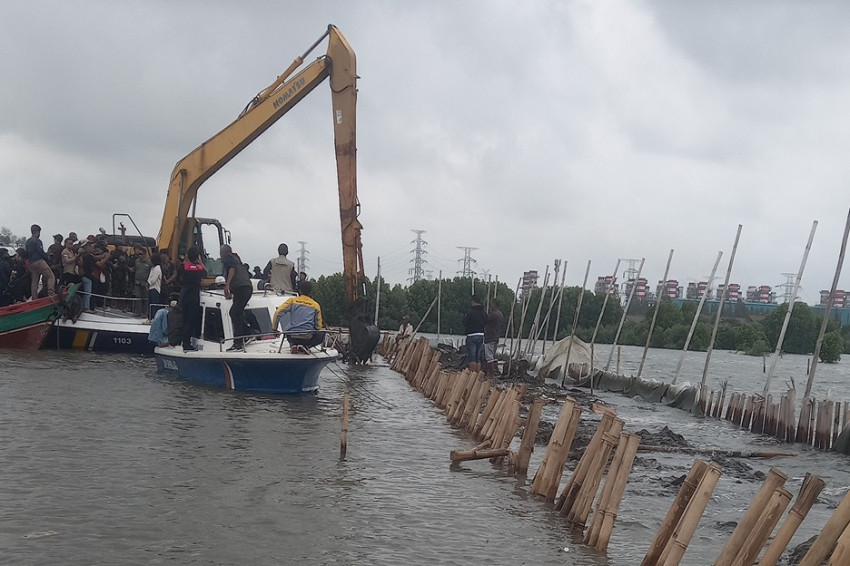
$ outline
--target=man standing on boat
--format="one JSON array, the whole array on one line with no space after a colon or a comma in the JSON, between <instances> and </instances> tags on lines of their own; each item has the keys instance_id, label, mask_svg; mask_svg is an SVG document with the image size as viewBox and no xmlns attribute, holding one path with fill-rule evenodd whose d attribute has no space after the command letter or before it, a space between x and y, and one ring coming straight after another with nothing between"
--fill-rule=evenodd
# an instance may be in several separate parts
<instances>
[{"instance_id":1,"label":"man standing on boat","mask_svg":"<svg viewBox=\"0 0 850 566\"><path fill-rule=\"evenodd\" d=\"M45 252L40 237L41 227L34 223L31 227L31 237L27 240L25 245L30 272L32 277L31 282L31 298L36 299L38 295L38 288L39 280L43 278L45 293L55 293L55 277L51 268L48 255Z\"/></svg>"},{"instance_id":2,"label":"man standing on boat","mask_svg":"<svg viewBox=\"0 0 850 566\"><path fill-rule=\"evenodd\" d=\"M244 310L253 292L253 287L250 280L250 274L241 261L233 252L231 246L225 244L220 247L220 254L222 259L225 282L224 292L226 299L232 299L232 305L229 312L235 337L232 345L227 351L243 350L244 336L249 333L244 318Z\"/></svg>"},{"instance_id":3,"label":"man standing on boat","mask_svg":"<svg viewBox=\"0 0 850 566\"><path fill-rule=\"evenodd\" d=\"M308 353L308 349L322 343L324 339L324 332L319 331L323 326L320 304L311 298L312 286L309 281L303 281L299 290L300 295L289 299L276 309L272 322L272 328L277 329L280 324L291 346L291 353Z\"/></svg>"},{"instance_id":4,"label":"man standing on boat","mask_svg":"<svg viewBox=\"0 0 850 566\"><path fill-rule=\"evenodd\" d=\"M187 258L180 266L180 275L181 291L179 303L183 315L182 332L182 346L184 351L196 350L192 343L192 338L200 338L202 316L200 302L200 293L203 279L207 273L204 265L201 261L199 251L195 245L187 249Z\"/></svg>"},{"instance_id":5,"label":"man standing on boat","mask_svg":"<svg viewBox=\"0 0 850 566\"><path fill-rule=\"evenodd\" d=\"M291 294L295 292L296 286L296 275L295 264L286 257L288 253L288 245L282 242L278 247L278 257L271 259L268 263L263 273L264 278L269 282L273 289Z\"/></svg>"}]
</instances>

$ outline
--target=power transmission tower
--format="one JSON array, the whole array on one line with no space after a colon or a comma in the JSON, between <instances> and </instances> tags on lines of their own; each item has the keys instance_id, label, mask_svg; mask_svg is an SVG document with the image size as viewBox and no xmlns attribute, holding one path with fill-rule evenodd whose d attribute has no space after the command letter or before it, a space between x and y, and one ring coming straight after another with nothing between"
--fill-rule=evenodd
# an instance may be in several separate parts
<instances>
[{"instance_id":1,"label":"power transmission tower","mask_svg":"<svg viewBox=\"0 0 850 566\"><path fill-rule=\"evenodd\" d=\"M782 291L780 297L784 303L790 302L792 296L795 288L796 273L782 273L782 276L786 278L786 282L778 286Z\"/></svg>"},{"instance_id":2,"label":"power transmission tower","mask_svg":"<svg viewBox=\"0 0 850 566\"><path fill-rule=\"evenodd\" d=\"M464 250L464 258L457 261L462 264L462 269L457 273L464 277L472 278L476 275L476 271L472 267L477 266L477 262L471 255L471 251L479 249L474 247L464 247L458 246L458 249Z\"/></svg>"},{"instance_id":3,"label":"power transmission tower","mask_svg":"<svg viewBox=\"0 0 850 566\"><path fill-rule=\"evenodd\" d=\"M622 261L627 263L629 265L626 269L623 274L625 282L632 281L636 279L638 274L638 270L635 266L639 264L641 260L637 259L623 259Z\"/></svg>"},{"instance_id":4,"label":"power transmission tower","mask_svg":"<svg viewBox=\"0 0 850 566\"><path fill-rule=\"evenodd\" d=\"M416 245L411 252L415 255L411 261L413 265L408 274L412 276L408 278L409 282L414 283L424 278L425 272L424 267L427 263L423 256L427 254L427 251L423 248L428 243L423 240L421 236L426 231L422 230L410 230L416 234L416 239L410 242Z\"/></svg>"},{"instance_id":5,"label":"power transmission tower","mask_svg":"<svg viewBox=\"0 0 850 566\"><path fill-rule=\"evenodd\" d=\"M307 264L307 259L306 254L309 253L306 249L305 246L307 242L305 241L297 241L300 245L299 256L296 263L297 269L299 273L303 271L306 272Z\"/></svg>"}]
</instances>

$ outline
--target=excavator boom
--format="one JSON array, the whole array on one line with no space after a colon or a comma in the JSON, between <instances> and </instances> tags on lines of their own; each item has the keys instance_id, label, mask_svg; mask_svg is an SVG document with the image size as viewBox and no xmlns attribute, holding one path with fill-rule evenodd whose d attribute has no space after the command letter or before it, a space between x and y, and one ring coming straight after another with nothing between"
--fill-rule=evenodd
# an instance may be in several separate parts
<instances>
[{"instance_id":1,"label":"excavator boom","mask_svg":"<svg viewBox=\"0 0 850 566\"><path fill-rule=\"evenodd\" d=\"M365 277L360 234L363 227L358 220L359 204L357 196L356 145L356 57L348 42L335 26L329 25L327 31L302 55L296 58L286 71L254 98L234 121L179 161L172 172L158 240L159 248L169 250L171 257L179 257L199 238L197 222L189 214L202 184L304 98L326 78L330 78L339 197L345 290L350 307L351 347L354 360L365 360L370 356L378 337L377 328L366 325L362 316L360 282ZM308 55L326 36L328 40L327 52L293 75Z\"/></svg>"}]
</instances>

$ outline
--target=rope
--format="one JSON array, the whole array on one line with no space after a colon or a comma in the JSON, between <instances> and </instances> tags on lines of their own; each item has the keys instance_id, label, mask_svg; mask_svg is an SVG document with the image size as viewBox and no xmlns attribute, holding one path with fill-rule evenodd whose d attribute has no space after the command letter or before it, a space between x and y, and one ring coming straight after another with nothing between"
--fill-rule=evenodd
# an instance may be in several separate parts
<instances>
[{"instance_id":1,"label":"rope","mask_svg":"<svg viewBox=\"0 0 850 566\"><path fill-rule=\"evenodd\" d=\"M385 408L390 409L396 409L395 405L368 390L354 381L340 374L334 367L329 364L327 368L340 382L348 385L349 389L352 389L376 402ZM337 361L336 366L341 365Z\"/></svg>"}]
</instances>

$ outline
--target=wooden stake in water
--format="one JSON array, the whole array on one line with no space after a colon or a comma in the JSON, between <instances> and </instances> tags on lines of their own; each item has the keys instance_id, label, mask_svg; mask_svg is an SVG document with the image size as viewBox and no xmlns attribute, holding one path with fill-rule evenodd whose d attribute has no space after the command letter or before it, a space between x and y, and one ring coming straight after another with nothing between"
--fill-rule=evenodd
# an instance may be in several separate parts
<instances>
[{"instance_id":1,"label":"wooden stake in water","mask_svg":"<svg viewBox=\"0 0 850 566\"><path fill-rule=\"evenodd\" d=\"M438 277L438 291L437 295L438 299L437 306L437 343L439 343L441 336L441 296L442 274L442 270L440 270Z\"/></svg>"},{"instance_id":2,"label":"wooden stake in water","mask_svg":"<svg viewBox=\"0 0 850 566\"><path fill-rule=\"evenodd\" d=\"M585 291L591 265L591 261L588 260L586 271L581 289L578 296L576 308L570 332L570 341L568 344L565 358L565 362L562 368L563 374L561 382L561 387L563 387L569 372L569 367L572 344L575 337L583 300L583 296Z\"/></svg>"},{"instance_id":3,"label":"wooden stake in water","mask_svg":"<svg viewBox=\"0 0 850 566\"><path fill-rule=\"evenodd\" d=\"M376 300L374 322L375 325L378 325L378 321L380 301L381 279L381 271L380 256L378 256L377 261L376 289Z\"/></svg>"},{"instance_id":4,"label":"wooden stake in water","mask_svg":"<svg viewBox=\"0 0 850 566\"><path fill-rule=\"evenodd\" d=\"M722 256L722 251L720 251L715 262L708 280L706 287L701 295L700 300L695 313L678 363L671 382L672 384L676 383L687 352L692 337L707 296L710 287L714 279L716 271Z\"/></svg>"},{"instance_id":5,"label":"wooden stake in water","mask_svg":"<svg viewBox=\"0 0 850 566\"><path fill-rule=\"evenodd\" d=\"M763 392L763 396L767 396L772 378L775 372L776 365L781 352L787 328L789 324L800 286L802 277L806 264L818 223L816 219L813 222L809 237L797 275L783 323L777 343L775 351L766 380Z\"/></svg>"},{"instance_id":6,"label":"wooden stake in water","mask_svg":"<svg viewBox=\"0 0 850 566\"><path fill-rule=\"evenodd\" d=\"M850 212L849 210L847 218L838 260L828 300L825 306L822 323L812 358L811 366L803 399L806 400L810 398L814 378L825 331L829 320L830 311L834 303L837 288L842 268L848 240L848 234L850 234Z\"/></svg>"},{"instance_id":7,"label":"wooden stake in water","mask_svg":"<svg viewBox=\"0 0 850 566\"><path fill-rule=\"evenodd\" d=\"M593 336L590 337L590 348L593 352L593 345L596 344L596 336L599 332L599 327L602 326L602 317L605 313L605 308L608 304L608 299L611 295L611 290L607 284L605 286L605 296L602 300L602 307L599 311L599 318L596 319L596 326L593 327ZM611 277L611 286L615 285L617 281L617 272L620 268L620 261L618 258L617 263L614 267L614 273ZM591 369L591 373L593 373L593 361L592 359L590 365Z\"/></svg>"},{"instance_id":8,"label":"wooden stake in water","mask_svg":"<svg viewBox=\"0 0 850 566\"><path fill-rule=\"evenodd\" d=\"M342 424L340 451L340 459L345 459L347 451L347 435L348 429L349 407L349 393L345 391L343 399Z\"/></svg>"},{"instance_id":9,"label":"wooden stake in water","mask_svg":"<svg viewBox=\"0 0 850 566\"><path fill-rule=\"evenodd\" d=\"M560 317L563 298L565 287L565 282L566 272L568 263L565 259L563 262L564 268L562 273L561 282L560 288L558 294L558 303L556 316L555 325L552 337L553 345L557 340L557 335L559 328Z\"/></svg>"},{"instance_id":10,"label":"wooden stake in water","mask_svg":"<svg viewBox=\"0 0 850 566\"><path fill-rule=\"evenodd\" d=\"M769 546L758 565L759 566L775 566L793 536L825 486L825 482L820 478L807 473L803 481L795 503L778 533Z\"/></svg>"},{"instance_id":11,"label":"wooden stake in water","mask_svg":"<svg viewBox=\"0 0 850 566\"><path fill-rule=\"evenodd\" d=\"M656 298L656 302L648 333L646 342L637 374L638 379L641 377L654 329L660 305L663 299L660 292ZM671 249L668 258L664 274L662 285L662 293L666 293L667 283L670 267L674 251L675 250Z\"/></svg>"},{"instance_id":12,"label":"wooden stake in water","mask_svg":"<svg viewBox=\"0 0 850 566\"><path fill-rule=\"evenodd\" d=\"M637 282L640 277L645 260L645 258L641 258L641 259L637 275L631 286L629 294L614 338L607 362L604 369L608 371L621 331L628 313L629 308L637 286Z\"/></svg>"},{"instance_id":13,"label":"wooden stake in water","mask_svg":"<svg viewBox=\"0 0 850 566\"><path fill-rule=\"evenodd\" d=\"M700 397L700 401L704 403L705 390L705 386L710 364L711 356L725 301L728 295L728 288L732 270L742 229L742 225L739 224L737 230L735 239L724 282L724 289L719 302L714 324L706 356L706 360L701 381Z\"/></svg>"}]
</instances>

